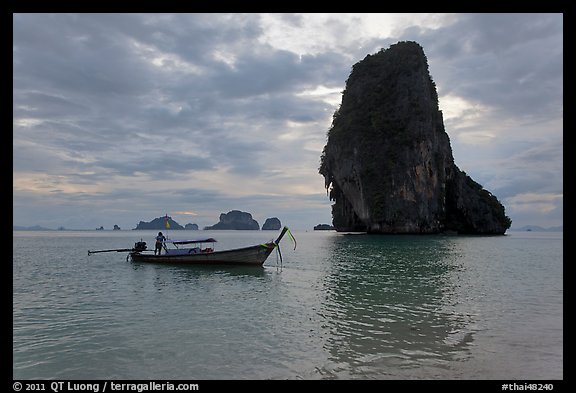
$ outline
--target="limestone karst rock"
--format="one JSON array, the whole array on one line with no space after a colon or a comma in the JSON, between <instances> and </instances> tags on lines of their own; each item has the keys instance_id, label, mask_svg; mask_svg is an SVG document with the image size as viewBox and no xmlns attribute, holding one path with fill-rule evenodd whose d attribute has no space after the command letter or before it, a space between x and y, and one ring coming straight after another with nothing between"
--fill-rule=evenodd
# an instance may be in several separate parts
<instances>
[{"instance_id":1,"label":"limestone karst rock","mask_svg":"<svg viewBox=\"0 0 576 393\"><path fill-rule=\"evenodd\" d=\"M134 230L146 230L167 229L166 224L166 216L156 218L149 222L141 221L139 222ZM172 217L168 216L168 222L171 230L181 230L185 228L183 227L172 219Z\"/></svg>"},{"instance_id":2,"label":"limestone karst rock","mask_svg":"<svg viewBox=\"0 0 576 393\"><path fill-rule=\"evenodd\" d=\"M365 231L375 233L435 233L447 231L470 234L504 234L512 222L505 214L504 206L490 193L464 173L455 165L448 135L445 131L435 85L429 74L427 59L421 46L417 42L403 41L366 57L354 65L347 81L340 108L335 113L321 159L319 171L325 178L325 185L334 203L332 207L333 225L337 231Z\"/></svg>"},{"instance_id":3,"label":"limestone karst rock","mask_svg":"<svg viewBox=\"0 0 576 393\"><path fill-rule=\"evenodd\" d=\"M279 230L281 227L281 222L277 217L273 217L271 218L267 218L265 222L262 226L262 230Z\"/></svg>"},{"instance_id":4,"label":"limestone karst rock","mask_svg":"<svg viewBox=\"0 0 576 393\"><path fill-rule=\"evenodd\" d=\"M225 213L220 214L219 222L214 225L205 227L204 230L259 230L260 227L257 221L253 219L251 213L244 212L237 210L232 210L231 212Z\"/></svg>"}]
</instances>

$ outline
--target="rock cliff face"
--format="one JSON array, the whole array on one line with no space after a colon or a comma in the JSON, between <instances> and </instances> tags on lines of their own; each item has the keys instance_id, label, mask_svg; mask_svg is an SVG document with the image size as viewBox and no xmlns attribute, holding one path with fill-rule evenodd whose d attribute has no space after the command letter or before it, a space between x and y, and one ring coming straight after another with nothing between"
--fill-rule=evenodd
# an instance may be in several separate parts
<instances>
[{"instance_id":1,"label":"rock cliff face","mask_svg":"<svg viewBox=\"0 0 576 393\"><path fill-rule=\"evenodd\" d=\"M438 107L437 90L429 74L427 59L421 46L414 42L400 42L355 64L347 81L340 108L334 115L327 143L322 154L319 172L323 175L331 200L335 201L332 207L333 225L337 231L366 231L376 233L435 233L449 231L471 234L503 234L512 224L497 198L476 183L455 165L448 136L444 128L442 114Z\"/></svg>"},{"instance_id":2,"label":"rock cliff face","mask_svg":"<svg viewBox=\"0 0 576 393\"><path fill-rule=\"evenodd\" d=\"M225 214L223 212L219 218L219 222L213 226L209 226L204 228L206 230L223 230L227 229L234 230L259 230L260 228L258 222L253 219L251 213L244 212L237 210L233 210Z\"/></svg>"}]
</instances>

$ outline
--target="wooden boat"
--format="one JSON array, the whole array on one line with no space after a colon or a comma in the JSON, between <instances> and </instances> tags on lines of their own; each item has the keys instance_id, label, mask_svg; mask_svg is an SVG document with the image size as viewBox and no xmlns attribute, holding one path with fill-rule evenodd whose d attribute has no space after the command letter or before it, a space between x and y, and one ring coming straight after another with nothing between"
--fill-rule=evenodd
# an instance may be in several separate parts
<instances>
[{"instance_id":1,"label":"wooden boat","mask_svg":"<svg viewBox=\"0 0 576 393\"><path fill-rule=\"evenodd\" d=\"M132 261L137 262L170 263L168 264L229 264L252 265L262 265L277 245L273 242L241 248L219 251L215 251L211 248L202 249L198 247L192 248L176 248L172 249L168 248L164 249L164 254L158 255L147 253L143 251L134 251L129 254ZM207 242L205 238L198 240L194 240L179 242L176 244L190 244Z\"/></svg>"},{"instance_id":2,"label":"wooden boat","mask_svg":"<svg viewBox=\"0 0 576 393\"><path fill-rule=\"evenodd\" d=\"M148 250L145 242L136 242L133 249L99 250L101 251L88 251L89 256L94 253L116 251L116 252L129 251L128 257L135 262L170 264L234 265L241 265L262 266L273 250L279 247L279 243L284 235L289 229L285 226L276 241L240 248L217 251L214 250L214 243L217 242L215 238L201 238L189 240L166 240L163 245L163 253L159 255L154 255L152 250ZM185 248L181 248L180 246L194 244L197 247ZM212 243L212 247L201 248L204 243ZM174 247L167 247L171 245Z\"/></svg>"}]
</instances>

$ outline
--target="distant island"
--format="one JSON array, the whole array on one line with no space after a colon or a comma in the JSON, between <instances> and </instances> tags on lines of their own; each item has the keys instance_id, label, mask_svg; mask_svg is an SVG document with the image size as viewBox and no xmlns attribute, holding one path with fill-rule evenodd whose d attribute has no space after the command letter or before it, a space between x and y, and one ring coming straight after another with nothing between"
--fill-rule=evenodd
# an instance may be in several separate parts
<instances>
[{"instance_id":1,"label":"distant island","mask_svg":"<svg viewBox=\"0 0 576 393\"><path fill-rule=\"evenodd\" d=\"M231 212L225 213L220 214L219 222L211 226L204 227L205 230L259 230L260 227L257 221L253 219L251 213L244 212L237 210L232 210Z\"/></svg>"},{"instance_id":2,"label":"distant island","mask_svg":"<svg viewBox=\"0 0 576 393\"><path fill-rule=\"evenodd\" d=\"M113 230L121 230L121 228L117 225L115 224L113 228ZM102 226L99 226L101 227L94 229L97 230L104 230L106 229Z\"/></svg>"},{"instance_id":3,"label":"distant island","mask_svg":"<svg viewBox=\"0 0 576 393\"><path fill-rule=\"evenodd\" d=\"M334 227L328 224L319 224L313 227L314 230L334 230Z\"/></svg>"},{"instance_id":4,"label":"distant island","mask_svg":"<svg viewBox=\"0 0 576 393\"><path fill-rule=\"evenodd\" d=\"M159 217L154 219L150 222L140 221L134 230L160 230L164 229L179 230L184 230L185 228L176 222L169 216Z\"/></svg>"},{"instance_id":5,"label":"distant island","mask_svg":"<svg viewBox=\"0 0 576 393\"><path fill-rule=\"evenodd\" d=\"M262 226L262 230L279 230L281 227L281 222L277 217L273 217L271 218L267 218L265 222Z\"/></svg>"}]
</instances>

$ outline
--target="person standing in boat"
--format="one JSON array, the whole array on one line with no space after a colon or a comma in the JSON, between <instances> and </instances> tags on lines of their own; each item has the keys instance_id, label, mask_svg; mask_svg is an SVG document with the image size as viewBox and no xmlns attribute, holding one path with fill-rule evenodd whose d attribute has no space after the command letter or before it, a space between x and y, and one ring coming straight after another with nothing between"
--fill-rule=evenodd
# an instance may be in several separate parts
<instances>
[{"instance_id":1,"label":"person standing in boat","mask_svg":"<svg viewBox=\"0 0 576 393\"><path fill-rule=\"evenodd\" d=\"M154 253L160 255L163 245L163 243L166 239L165 235L164 237L162 233L163 232L159 232L157 237L156 238L155 249Z\"/></svg>"}]
</instances>

